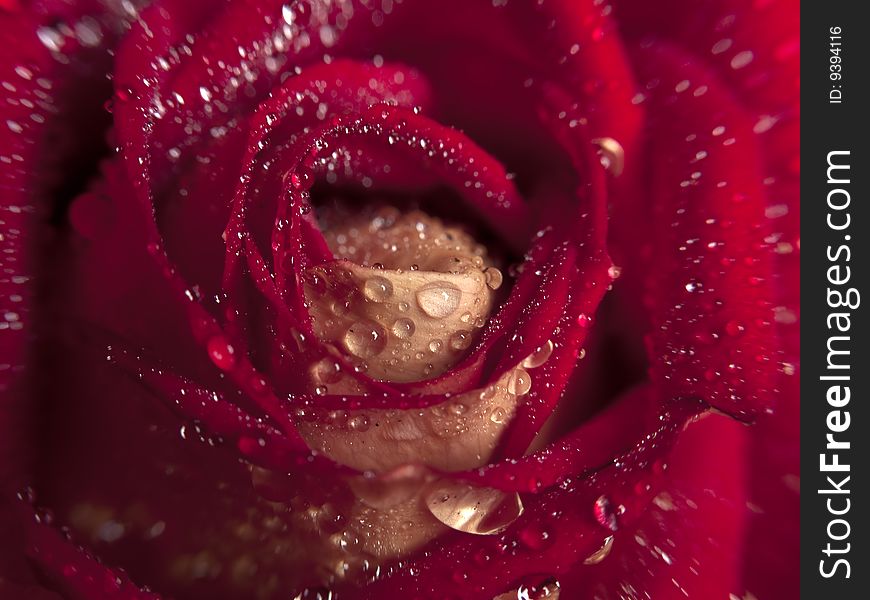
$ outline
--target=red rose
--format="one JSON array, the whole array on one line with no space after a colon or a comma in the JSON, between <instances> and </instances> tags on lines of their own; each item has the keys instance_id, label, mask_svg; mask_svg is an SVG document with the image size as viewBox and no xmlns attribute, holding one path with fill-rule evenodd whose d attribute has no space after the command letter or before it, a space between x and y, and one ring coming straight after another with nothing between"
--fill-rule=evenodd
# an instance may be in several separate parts
<instances>
[{"instance_id":1,"label":"red rose","mask_svg":"<svg viewBox=\"0 0 870 600\"><path fill-rule=\"evenodd\" d=\"M0 362L0 473L2 480L0 595L4 597L353 598L791 598L797 594L797 532L798 6L791 2L508 1L246 2L12 2L0 12L2 243Z\"/></svg>"}]
</instances>

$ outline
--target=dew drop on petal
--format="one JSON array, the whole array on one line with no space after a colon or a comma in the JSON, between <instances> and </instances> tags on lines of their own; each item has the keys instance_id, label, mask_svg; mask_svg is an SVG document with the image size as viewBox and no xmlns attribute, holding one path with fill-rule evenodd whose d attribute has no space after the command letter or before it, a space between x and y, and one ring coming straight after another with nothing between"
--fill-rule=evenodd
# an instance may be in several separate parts
<instances>
[{"instance_id":1,"label":"dew drop on petal","mask_svg":"<svg viewBox=\"0 0 870 600\"><path fill-rule=\"evenodd\" d=\"M624 168L624 158L625 154L622 145L615 139L609 137L595 138L591 142L599 147L599 155L602 166L613 176L619 176L622 172Z\"/></svg>"},{"instance_id":2,"label":"dew drop on petal","mask_svg":"<svg viewBox=\"0 0 870 600\"><path fill-rule=\"evenodd\" d=\"M538 348L532 353L522 362L522 366L526 368L536 368L541 366L548 360L554 349L554 343L549 339L546 343Z\"/></svg>"},{"instance_id":3,"label":"dew drop on petal","mask_svg":"<svg viewBox=\"0 0 870 600\"><path fill-rule=\"evenodd\" d=\"M508 381L508 391L512 394L519 396L526 394L531 390L531 378L527 372L520 368L516 368L511 374Z\"/></svg>"},{"instance_id":4,"label":"dew drop on petal","mask_svg":"<svg viewBox=\"0 0 870 600\"><path fill-rule=\"evenodd\" d=\"M370 422L368 418L364 415L356 415L347 420L347 425L350 430L358 432L363 432L367 431L370 427Z\"/></svg>"},{"instance_id":5,"label":"dew drop on petal","mask_svg":"<svg viewBox=\"0 0 870 600\"><path fill-rule=\"evenodd\" d=\"M344 336L343 341L345 347L349 353L361 358L369 358L380 354L384 349L387 342L386 333L380 325L370 321L358 321L349 327Z\"/></svg>"},{"instance_id":6,"label":"dew drop on petal","mask_svg":"<svg viewBox=\"0 0 870 600\"><path fill-rule=\"evenodd\" d=\"M467 412L468 408L464 403L458 402L454 402L449 405L447 410L451 415L456 416L461 416Z\"/></svg>"},{"instance_id":7,"label":"dew drop on petal","mask_svg":"<svg viewBox=\"0 0 870 600\"><path fill-rule=\"evenodd\" d=\"M417 303L421 310L427 315L434 318L444 318L454 313L460 304L461 292L455 285L443 281L439 281L424 286L416 292L416 297Z\"/></svg>"},{"instance_id":8,"label":"dew drop on petal","mask_svg":"<svg viewBox=\"0 0 870 600\"><path fill-rule=\"evenodd\" d=\"M503 276L501 272L498 268L492 267L488 267L484 272L485 277L487 286L491 289L496 290L502 285L503 281Z\"/></svg>"},{"instance_id":9,"label":"dew drop on petal","mask_svg":"<svg viewBox=\"0 0 870 600\"><path fill-rule=\"evenodd\" d=\"M405 318L399 318L394 323L392 327L392 331L395 336L400 339L408 339L413 335L416 329L415 323L411 319Z\"/></svg>"},{"instance_id":10,"label":"dew drop on petal","mask_svg":"<svg viewBox=\"0 0 870 600\"><path fill-rule=\"evenodd\" d=\"M310 370L311 376L314 381L320 383L335 383L340 380L341 376L339 363L329 358L323 358L312 366Z\"/></svg>"},{"instance_id":11,"label":"dew drop on petal","mask_svg":"<svg viewBox=\"0 0 870 600\"><path fill-rule=\"evenodd\" d=\"M469 347L472 341L472 334L468 331L461 330L454 333L450 338L449 342L451 349L458 351L463 350Z\"/></svg>"},{"instance_id":12,"label":"dew drop on petal","mask_svg":"<svg viewBox=\"0 0 870 600\"><path fill-rule=\"evenodd\" d=\"M583 564L590 565L598 564L606 558L610 554L613 543L614 537L613 535L606 537L601 547L587 557L583 562Z\"/></svg>"},{"instance_id":13,"label":"dew drop on petal","mask_svg":"<svg viewBox=\"0 0 870 600\"><path fill-rule=\"evenodd\" d=\"M393 284L387 279L382 277L376 276L366 280L364 284L363 290L365 297L374 302L384 302L392 296L393 292Z\"/></svg>"},{"instance_id":14,"label":"dew drop on petal","mask_svg":"<svg viewBox=\"0 0 870 600\"><path fill-rule=\"evenodd\" d=\"M434 483L425 493L425 502L429 511L438 521L455 530L478 535L494 535L502 531L517 519L523 513L523 506L519 495L515 492L506 493L492 488L477 487L461 482L443 479Z\"/></svg>"},{"instance_id":15,"label":"dew drop on petal","mask_svg":"<svg viewBox=\"0 0 870 600\"><path fill-rule=\"evenodd\" d=\"M618 524L616 512L608 496L602 495L595 500L593 507L593 513L597 522L612 531L618 530Z\"/></svg>"},{"instance_id":16,"label":"dew drop on petal","mask_svg":"<svg viewBox=\"0 0 870 600\"><path fill-rule=\"evenodd\" d=\"M506 420L507 416L507 412L503 407L497 406L492 409L489 416L490 421L496 424L501 424Z\"/></svg>"},{"instance_id":17,"label":"dew drop on petal","mask_svg":"<svg viewBox=\"0 0 870 600\"><path fill-rule=\"evenodd\" d=\"M754 52L746 50L748 51L742 51L736 54L731 60L730 65L734 70L740 69L746 66L751 63L754 59Z\"/></svg>"}]
</instances>

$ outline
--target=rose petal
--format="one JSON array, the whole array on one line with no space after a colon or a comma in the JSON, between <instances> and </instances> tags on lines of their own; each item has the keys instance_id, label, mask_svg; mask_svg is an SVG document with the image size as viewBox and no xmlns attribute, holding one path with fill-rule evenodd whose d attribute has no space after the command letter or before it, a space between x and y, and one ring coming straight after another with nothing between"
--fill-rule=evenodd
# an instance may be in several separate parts
<instances>
[{"instance_id":1,"label":"rose petal","mask_svg":"<svg viewBox=\"0 0 870 600\"><path fill-rule=\"evenodd\" d=\"M728 93L689 59L667 46L657 45L641 50L645 72L659 81L650 94L655 117L651 124L654 212L658 230L652 264L662 268L653 283L649 300L653 317L652 348L652 376L670 395L699 397L725 411L747 420L766 408L774 399L777 352L769 293L772 247L764 240L768 232L764 212L765 196L758 174L758 156L751 127ZM675 90L677 83L686 77L708 86L708 92L700 96Z\"/></svg>"}]
</instances>

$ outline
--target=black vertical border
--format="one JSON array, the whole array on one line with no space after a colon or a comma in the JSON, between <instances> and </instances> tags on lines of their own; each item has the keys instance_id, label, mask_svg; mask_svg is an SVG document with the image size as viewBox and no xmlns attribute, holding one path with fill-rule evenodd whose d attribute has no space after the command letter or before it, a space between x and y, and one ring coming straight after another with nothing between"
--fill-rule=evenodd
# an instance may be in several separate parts
<instances>
[{"instance_id":1,"label":"black vertical border","mask_svg":"<svg viewBox=\"0 0 870 600\"><path fill-rule=\"evenodd\" d=\"M805 0L801 7L801 339L801 596L807 599L856 600L870 598L870 532L867 527L870 453L870 335L867 315L870 310L870 288L866 285L870 268L870 185L870 141L870 98L867 80L870 76L870 22L865 18L866 4L844 0ZM840 461L851 465L848 487L851 506L844 518L850 522L850 536L831 545L851 543L849 554L840 555L848 560L852 570L847 580L841 567L834 578L823 578L818 561L825 559L830 566L836 557L827 558L823 552L828 542L827 524L836 517L828 512L826 500L835 496L835 508L845 497L818 493L829 486L826 476L842 479L837 473L821 473L819 453L825 452L828 412L833 409L825 397L830 383L818 378L826 373L828 336L827 315L842 309L830 309L826 299L828 283L828 245L835 249L843 243L851 245L851 262L851 278L849 284L861 292L861 306L851 312L850 352L851 399L847 407L852 421L848 430L835 437L851 442L851 450L840 453ZM835 232L827 226L827 192L838 186L827 184L827 153L836 150L850 150L850 230ZM830 27L842 27L842 81L831 81ZM839 83L844 96L841 104L829 103L829 92ZM833 529L838 536L843 529L842 523Z\"/></svg>"}]
</instances>

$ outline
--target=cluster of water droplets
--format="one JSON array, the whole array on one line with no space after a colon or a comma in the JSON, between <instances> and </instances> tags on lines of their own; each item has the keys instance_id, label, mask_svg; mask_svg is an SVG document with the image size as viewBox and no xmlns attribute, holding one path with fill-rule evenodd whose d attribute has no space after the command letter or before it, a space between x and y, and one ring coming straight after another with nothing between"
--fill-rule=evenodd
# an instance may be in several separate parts
<instances>
[{"instance_id":1,"label":"cluster of water droplets","mask_svg":"<svg viewBox=\"0 0 870 600\"><path fill-rule=\"evenodd\" d=\"M362 363L369 375L393 381L416 380L435 376L450 367L473 345L476 331L485 326L493 301L493 292L502 286L503 276L496 266L487 266L486 250L462 230L445 226L441 221L418 211L403 215L392 207L384 207L365 215L342 219L336 227L329 226L336 216L331 214L325 222L325 237L337 255L350 261L316 268L308 273L306 299L318 336L325 341L330 341Z\"/></svg>"}]
</instances>

